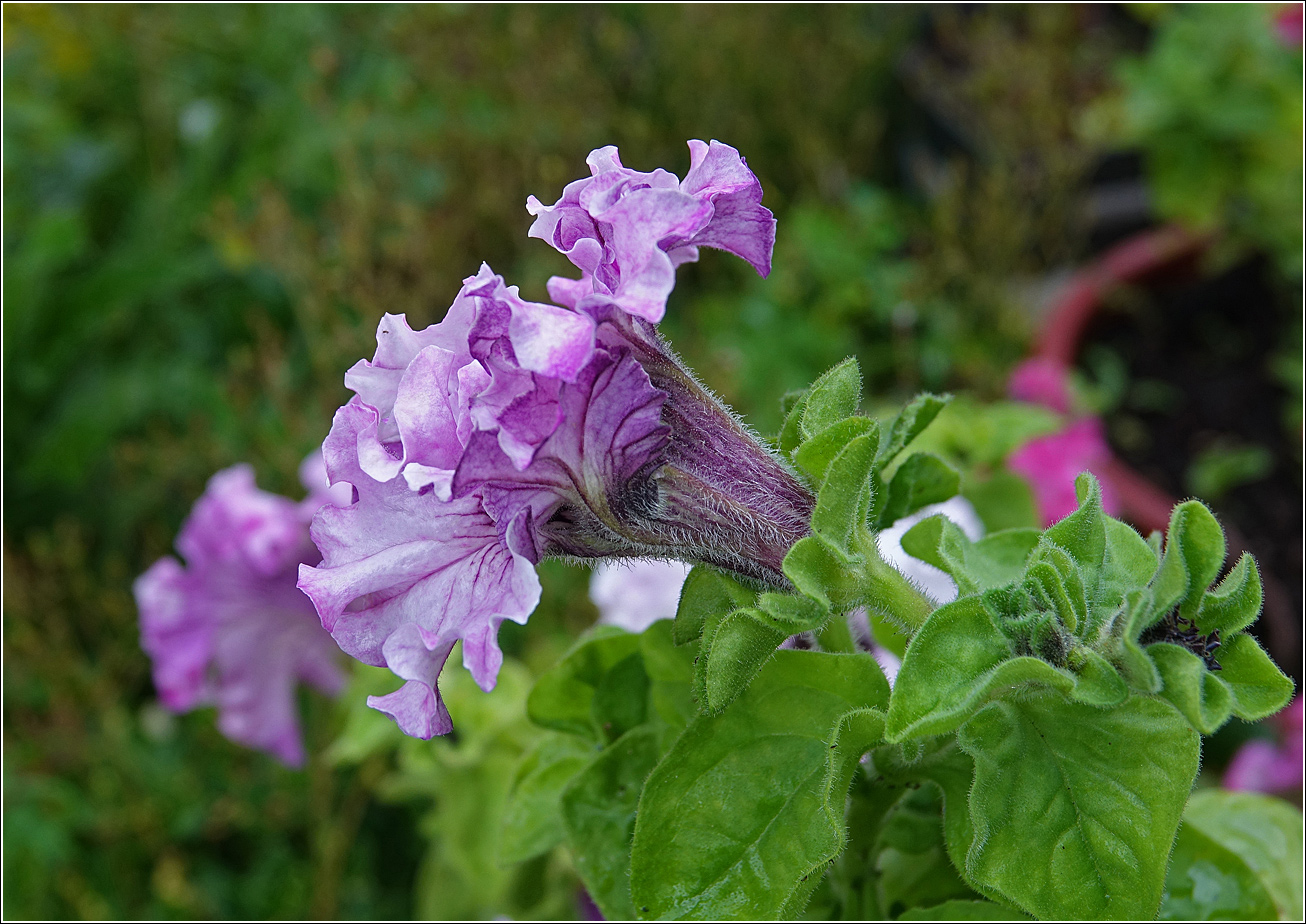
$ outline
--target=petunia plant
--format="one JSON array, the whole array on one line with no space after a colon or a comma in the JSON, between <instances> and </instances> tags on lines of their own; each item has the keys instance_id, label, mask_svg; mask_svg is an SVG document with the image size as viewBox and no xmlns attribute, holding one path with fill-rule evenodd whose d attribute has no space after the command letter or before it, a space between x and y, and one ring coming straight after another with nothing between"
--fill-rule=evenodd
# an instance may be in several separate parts
<instances>
[{"instance_id":1,"label":"petunia plant","mask_svg":"<svg viewBox=\"0 0 1306 924\"><path fill-rule=\"evenodd\" d=\"M337 495L317 509L310 533L321 555L300 557L298 585L341 650L403 682L367 702L417 739L453 730L438 678L455 648L477 686L493 689L504 660L496 637L504 619L525 624L542 595L536 565L550 556L585 562L638 558L691 563L675 616L637 633L598 625L533 685L525 709L541 734L519 766L497 838L502 864L526 863L561 846L602 915L616 919L825 917L894 919L1145 918L1231 914L1301 917L1301 814L1261 796L1194 793L1202 740L1233 718L1253 722L1286 706L1294 689L1248 632L1262 605L1258 569L1245 554L1225 573L1225 537L1213 514L1197 500L1178 505L1166 534L1144 537L1106 512L1097 480L1080 474L1074 510L1043 530L1013 527L976 538L929 509L960 494L962 474L917 442L951 397L924 393L883 419L862 414L862 374L850 358L785 400L781 432L763 440L700 383L658 332L679 265L719 248L768 273L776 226L756 178L733 147L691 140L687 175L629 170L610 146L589 155L590 176L568 185L552 206L530 198L531 233L566 255L581 275L549 280L549 302L530 302L486 265L466 280L443 320L421 331L390 314L379 323L376 352L344 377L353 397L337 412L322 454ZM881 554L876 535L916 514L900 548L953 581L957 593L941 606ZM903 659L892 687L871 649Z\"/></svg>"}]
</instances>

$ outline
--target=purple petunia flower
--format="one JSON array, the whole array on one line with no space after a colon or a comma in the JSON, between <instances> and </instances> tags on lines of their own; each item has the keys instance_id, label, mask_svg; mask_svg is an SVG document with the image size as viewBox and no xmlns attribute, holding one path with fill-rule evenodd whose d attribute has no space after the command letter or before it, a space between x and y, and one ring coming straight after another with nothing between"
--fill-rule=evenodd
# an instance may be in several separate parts
<instances>
[{"instance_id":1,"label":"purple petunia flower","mask_svg":"<svg viewBox=\"0 0 1306 924\"><path fill-rule=\"evenodd\" d=\"M542 558L656 557L708 562L765 583L784 584L780 565L791 544L808 531L813 499L802 483L678 362L647 319L661 315L676 263L696 258L698 244L728 248L764 271L769 265L775 222L760 204L761 188L732 148L691 141L692 167L683 184L664 171L641 175L621 167L612 148L590 155L595 178L570 185L558 206L530 206L540 215L534 227L584 266L588 276L563 291L564 307L527 301L486 266L466 281L443 321L418 332L390 314L381 321L375 358L356 364L345 380L356 396L338 412L323 451L331 480L353 486L354 503L320 512L311 531L324 556L320 567L303 566L299 583L342 648L366 663L387 666L406 682L398 692L368 702L393 716L407 734L428 737L451 730L436 680L456 641L463 642L463 661L483 689L493 687L502 658L495 638L503 619L525 622L541 595L534 567Z\"/></svg>"},{"instance_id":2,"label":"purple petunia flower","mask_svg":"<svg viewBox=\"0 0 1306 924\"><path fill-rule=\"evenodd\" d=\"M161 559L135 581L134 590L141 618L142 646L152 658L155 684L164 706L177 713L214 702L218 706L220 731L233 741L271 753L290 766L301 766L304 757L294 699L296 683L304 681L331 695L339 692L344 683L337 646L322 628L310 600L295 587L299 564L321 559L308 536L308 523L318 508L347 500L347 491L328 487L319 454L313 453L301 468L301 478L311 493L300 503L257 489L252 468L242 464L215 474L181 530L176 546L186 565L170 557Z\"/></svg>"},{"instance_id":3,"label":"purple petunia flower","mask_svg":"<svg viewBox=\"0 0 1306 924\"><path fill-rule=\"evenodd\" d=\"M615 146L597 149L586 159L593 176L570 183L554 206L546 206L533 196L528 199L528 210L537 217L528 234L550 243L583 272L580 281L556 277L549 282L550 295L558 302L592 314L610 305L653 323L661 321L679 264L696 261L700 245L725 250L747 260L762 276L768 275L775 235L775 218L761 203L761 185L735 149L722 143L690 140L691 166L683 182L662 168L646 174L622 166Z\"/></svg>"}]
</instances>

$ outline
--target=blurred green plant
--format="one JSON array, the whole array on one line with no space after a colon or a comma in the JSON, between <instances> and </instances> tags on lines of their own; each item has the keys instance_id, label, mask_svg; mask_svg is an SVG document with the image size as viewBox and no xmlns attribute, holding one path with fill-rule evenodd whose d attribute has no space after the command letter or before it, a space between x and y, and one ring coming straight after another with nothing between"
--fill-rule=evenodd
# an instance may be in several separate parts
<instances>
[{"instance_id":1,"label":"blurred green plant","mask_svg":"<svg viewBox=\"0 0 1306 924\"><path fill-rule=\"evenodd\" d=\"M1302 51L1299 36L1295 48L1276 32L1273 20L1279 8L1271 4L1158 4L1153 12L1155 35L1146 54L1119 64L1120 94L1094 111L1087 124L1091 132L1140 146L1145 153L1151 192L1159 213L1203 231L1226 231L1241 245L1262 248L1272 254L1285 274L1299 281L1302 273Z\"/></svg>"}]
</instances>

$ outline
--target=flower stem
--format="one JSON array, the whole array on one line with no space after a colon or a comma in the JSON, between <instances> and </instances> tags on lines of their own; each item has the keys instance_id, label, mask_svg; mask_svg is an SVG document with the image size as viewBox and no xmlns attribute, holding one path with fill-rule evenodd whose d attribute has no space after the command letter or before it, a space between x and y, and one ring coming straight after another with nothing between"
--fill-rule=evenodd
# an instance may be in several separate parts
<instances>
[{"instance_id":1,"label":"flower stem","mask_svg":"<svg viewBox=\"0 0 1306 924\"><path fill-rule=\"evenodd\" d=\"M880 556L873 547L862 551L866 562L864 573L867 608L875 610L900 627L910 636L918 630L935 607L913 584L910 580Z\"/></svg>"}]
</instances>

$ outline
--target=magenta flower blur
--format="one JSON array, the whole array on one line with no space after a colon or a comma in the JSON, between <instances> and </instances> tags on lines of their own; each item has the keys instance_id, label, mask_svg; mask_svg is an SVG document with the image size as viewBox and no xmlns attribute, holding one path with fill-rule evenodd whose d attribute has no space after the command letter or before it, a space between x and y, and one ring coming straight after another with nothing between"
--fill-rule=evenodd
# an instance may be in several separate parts
<instances>
[{"instance_id":1,"label":"magenta flower blur","mask_svg":"<svg viewBox=\"0 0 1306 924\"><path fill-rule=\"evenodd\" d=\"M589 157L595 177L571 184L558 204L547 209L532 199L536 236L544 235L586 270L581 282L553 279L549 289L562 306L526 301L487 266L466 280L442 322L414 332L401 315L382 318L375 358L355 364L344 380L356 396L338 411L323 452L332 482L352 485L353 503L320 511L311 529L323 562L301 568L300 586L315 603L323 624L346 652L367 663L387 667L406 682L396 693L368 699L412 736L429 737L452 729L436 681L455 644L461 641L463 662L483 689L493 688L502 660L496 636L504 619L524 624L540 598L534 566L543 558L658 557L705 561L765 582L780 583L783 554L807 531L813 499L801 483L683 368L648 321L661 316L677 263L696 258L698 244L737 252L763 271L768 267L775 228L755 178L731 147L691 141L692 167L683 184L664 171L639 175L620 166L613 148L600 149Z\"/></svg>"},{"instance_id":2,"label":"magenta flower blur","mask_svg":"<svg viewBox=\"0 0 1306 924\"><path fill-rule=\"evenodd\" d=\"M1094 472L1101 484L1103 508L1111 515L1119 514L1120 504L1109 481L1102 477L1103 465L1110 460L1110 449L1106 443L1101 420L1092 416L1070 423L1057 433L1031 440L1012 453L1007 460L1008 467L1025 477L1032 487L1043 524L1047 526L1058 521L1076 510L1078 506L1075 490L1075 479L1082 471Z\"/></svg>"},{"instance_id":3,"label":"magenta flower blur","mask_svg":"<svg viewBox=\"0 0 1306 924\"><path fill-rule=\"evenodd\" d=\"M153 660L154 681L163 705L176 713L216 703L220 730L233 741L269 752L290 766L301 766L304 757L295 702L295 687L301 680L332 696L344 685L337 646L321 626L310 600L295 587L298 566L321 558L308 536L308 524L319 507L343 501L341 489L329 489L316 452L300 469L310 496L301 503L257 489L252 468L242 464L215 474L178 535L177 548L186 565L169 556L159 560L133 584L141 619L142 646Z\"/></svg>"},{"instance_id":4,"label":"magenta flower blur","mask_svg":"<svg viewBox=\"0 0 1306 924\"><path fill-rule=\"evenodd\" d=\"M1299 693L1287 708L1270 719L1267 724L1275 728L1278 741L1255 739L1244 744L1235 754L1223 776L1222 785L1231 790L1277 793L1300 790L1303 783L1303 698Z\"/></svg>"},{"instance_id":5,"label":"magenta flower blur","mask_svg":"<svg viewBox=\"0 0 1306 924\"><path fill-rule=\"evenodd\" d=\"M1008 394L1016 400L1043 405L1060 413L1068 413L1070 409L1070 393L1067 368L1058 361L1044 357L1034 357L1019 364L1008 379Z\"/></svg>"},{"instance_id":6,"label":"magenta flower blur","mask_svg":"<svg viewBox=\"0 0 1306 924\"><path fill-rule=\"evenodd\" d=\"M533 196L528 199L528 210L537 217L528 234L550 243L583 272L580 281L556 277L549 284L550 295L558 302L591 314L609 305L653 323L660 321L674 283L676 266L697 260L700 245L725 250L749 262L763 277L769 273L776 225L772 213L761 205L762 188L736 149L719 142L689 141L691 166L683 182L662 168L646 174L623 167L613 145L596 150L586 159L593 176L570 183L554 206L546 206Z\"/></svg>"}]
</instances>

